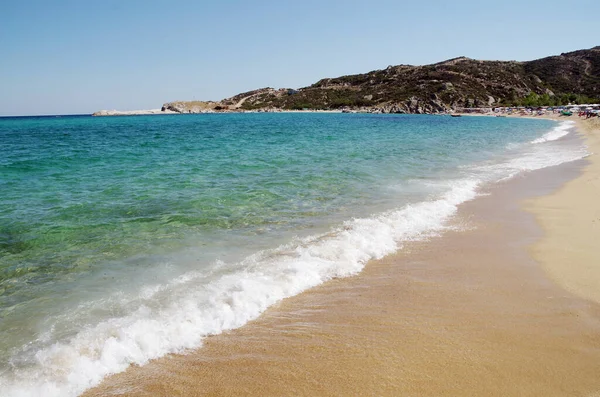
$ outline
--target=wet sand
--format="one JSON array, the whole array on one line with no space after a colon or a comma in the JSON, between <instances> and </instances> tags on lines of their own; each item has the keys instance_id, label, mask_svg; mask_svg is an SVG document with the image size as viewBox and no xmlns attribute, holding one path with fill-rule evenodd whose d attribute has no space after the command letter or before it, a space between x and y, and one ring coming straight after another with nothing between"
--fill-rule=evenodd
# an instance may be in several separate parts
<instances>
[{"instance_id":1,"label":"wet sand","mask_svg":"<svg viewBox=\"0 0 600 397\"><path fill-rule=\"evenodd\" d=\"M369 263L360 275L327 283L272 307L258 319L237 330L207 338L204 347L187 355L172 355L108 378L84 396L346 396L350 395L415 396L600 396L600 305L573 294L555 284L529 252L530 247L545 236L532 215L522 211L522 201L527 198L528 208L535 203L529 198L554 192L567 181L585 177L591 162L586 160L534 172L488 189L491 194L461 206L455 225L461 230L451 231L429 241L409 243L400 253Z\"/></svg>"},{"instance_id":2,"label":"wet sand","mask_svg":"<svg viewBox=\"0 0 600 397\"><path fill-rule=\"evenodd\" d=\"M578 119L578 126L585 136L587 146L592 154L588 158L582 176L569 182L556 193L528 202L526 208L535 214L537 220L544 230L546 236L532 247L531 254L542 264L552 279L568 290L582 297L600 303L600 119L583 121Z\"/></svg>"}]
</instances>

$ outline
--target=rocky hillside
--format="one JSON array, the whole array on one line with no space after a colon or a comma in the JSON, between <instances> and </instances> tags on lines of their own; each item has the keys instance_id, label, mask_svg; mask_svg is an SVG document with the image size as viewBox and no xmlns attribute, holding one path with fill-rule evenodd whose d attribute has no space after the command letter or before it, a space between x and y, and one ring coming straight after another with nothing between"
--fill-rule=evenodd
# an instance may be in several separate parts
<instances>
[{"instance_id":1,"label":"rocky hillside","mask_svg":"<svg viewBox=\"0 0 600 397\"><path fill-rule=\"evenodd\" d=\"M560 102L564 98L600 101L600 46L590 49L571 52L527 62L505 61L483 61L461 57L430 65L421 66L399 65L362 74L323 79L308 87L297 89L278 89L266 88L243 93L218 102L202 102L202 106L193 106L191 102L164 104L163 109L181 112L195 112L201 109L233 111L240 110L273 109L318 109L361 108L379 112L410 113L437 113L457 108L517 104L532 96L545 98L550 101Z\"/></svg>"}]
</instances>

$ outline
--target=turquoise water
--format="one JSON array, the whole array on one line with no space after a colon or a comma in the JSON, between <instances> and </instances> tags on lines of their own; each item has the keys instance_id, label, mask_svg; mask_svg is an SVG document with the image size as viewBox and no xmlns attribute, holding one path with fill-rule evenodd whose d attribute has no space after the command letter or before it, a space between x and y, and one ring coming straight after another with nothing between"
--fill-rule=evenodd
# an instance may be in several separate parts
<instances>
[{"instance_id":1,"label":"turquoise water","mask_svg":"<svg viewBox=\"0 0 600 397\"><path fill-rule=\"evenodd\" d=\"M579 142L562 139L572 126L549 121L505 118L342 114L220 114L175 116L0 118L0 384L13 395L76 395L106 375L170 352L199 346L203 336L242 325L276 301L331 278L356 273L366 261L400 249L403 241L439 233L460 203L475 196L481 186L531 170L581 158L586 153Z\"/></svg>"}]
</instances>

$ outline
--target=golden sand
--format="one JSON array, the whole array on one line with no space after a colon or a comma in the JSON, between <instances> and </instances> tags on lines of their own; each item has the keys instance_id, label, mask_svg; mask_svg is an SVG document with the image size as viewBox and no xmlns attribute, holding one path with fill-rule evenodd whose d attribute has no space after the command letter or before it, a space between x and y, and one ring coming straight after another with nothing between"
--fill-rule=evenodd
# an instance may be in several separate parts
<instances>
[{"instance_id":1,"label":"golden sand","mask_svg":"<svg viewBox=\"0 0 600 397\"><path fill-rule=\"evenodd\" d=\"M527 247L543 236L532 215L525 214L519 206L522 199L556 190L566 181L580 175L556 194L527 202L548 235L534 247L535 256L549 269L560 268L561 263L575 263L551 274L562 284L565 278L570 291L579 292L588 277L586 262L597 257L598 247L594 247L589 236L578 238L574 228L584 227L585 219L592 224L594 203L584 186L598 187L594 182L599 174L593 156L581 175L581 162L536 172L492 188L492 194L463 205L456 222L466 230L450 232L426 242L412 243L398 254L370 263L359 276L330 282L282 302L248 325L228 333L208 338L204 347L187 355L172 355L108 378L101 386L89 391L86 396L399 396L600 396L600 304L574 296L548 279L538 263L529 256ZM556 254L545 253L554 246L562 247ZM569 197L577 202L560 201L555 197ZM568 192L581 184L580 194ZM562 209L556 215L553 209L560 205Z\"/></svg>"},{"instance_id":2,"label":"golden sand","mask_svg":"<svg viewBox=\"0 0 600 397\"><path fill-rule=\"evenodd\" d=\"M600 303L600 119L586 121L578 120L578 128L584 134L588 150L592 153L588 158L588 162L581 176L569 182L556 193L527 202L526 208L535 214L537 220L545 232L545 238L534 245L531 249L532 254L544 267L552 279L568 290L580 296Z\"/></svg>"}]
</instances>

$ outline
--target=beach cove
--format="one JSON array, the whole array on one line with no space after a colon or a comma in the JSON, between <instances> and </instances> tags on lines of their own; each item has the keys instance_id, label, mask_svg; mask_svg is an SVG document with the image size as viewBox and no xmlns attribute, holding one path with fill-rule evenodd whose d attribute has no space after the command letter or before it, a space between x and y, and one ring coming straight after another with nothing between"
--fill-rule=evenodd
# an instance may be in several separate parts
<instances>
[{"instance_id":1,"label":"beach cove","mask_svg":"<svg viewBox=\"0 0 600 397\"><path fill-rule=\"evenodd\" d=\"M175 5L147 2L87 2L10 2L0 12L3 83L0 92L0 397L397 396L600 397L600 45L595 1L577 5L583 12L565 14L563 2L464 2L423 4L391 1L365 6L343 2L190 2ZM551 26L564 34L544 34Z\"/></svg>"},{"instance_id":2,"label":"beach cove","mask_svg":"<svg viewBox=\"0 0 600 397\"><path fill-rule=\"evenodd\" d=\"M598 249L589 243L595 230L583 229L578 222L565 222L567 216L591 225L598 204L590 199L596 186L588 181L597 179L598 125L581 121L578 126L592 154L586 159L532 172L488 188L488 195L463 204L455 220L459 230L446 232L440 237L407 244L401 252L369 263L359 276L332 281L281 302L245 327L206 339L204 347L188 355L172 355L107 379L99 388L89 391L86 396L117 395L145 396L156 395L417 395L562 396L567 395L596 396L600 389L600 307L592 292L600 280L581 271L597 263ZM563 248L559 257L545 252L551 246ZM580 200L576 206L573 201L573 185ZM560 204L570 211L553 211ZM587 238L577 232L588 230Z\"/></svg>"},{"instance_id":3,"label":"beach cove","mask_svg":"<svg viewBox=\"0 0 600 397\"><path fill-rule=\"evenodd\" d=\"M557 287L526 252L544 234L519 206L523 200L546 195L577 176L593 158L594 148L573 132L574 122L486 117L314 114L156 116L102 119L87 116L4 120L0 133L15 137L2 166L6 173L2 232L11 237L0 266L8 277L2 285L0 386L11 396L79 395L92 386L89 395L266 395L343 395L360 393L440 395L442 389L458 395L529 390L553 394L577 386L576 390L592 390L597 336L595 306ZM564 364L576 369L576 376L545 378L565 370ZM540 356L550 363L537 368Z\"/></svg>"}]
</instances>

